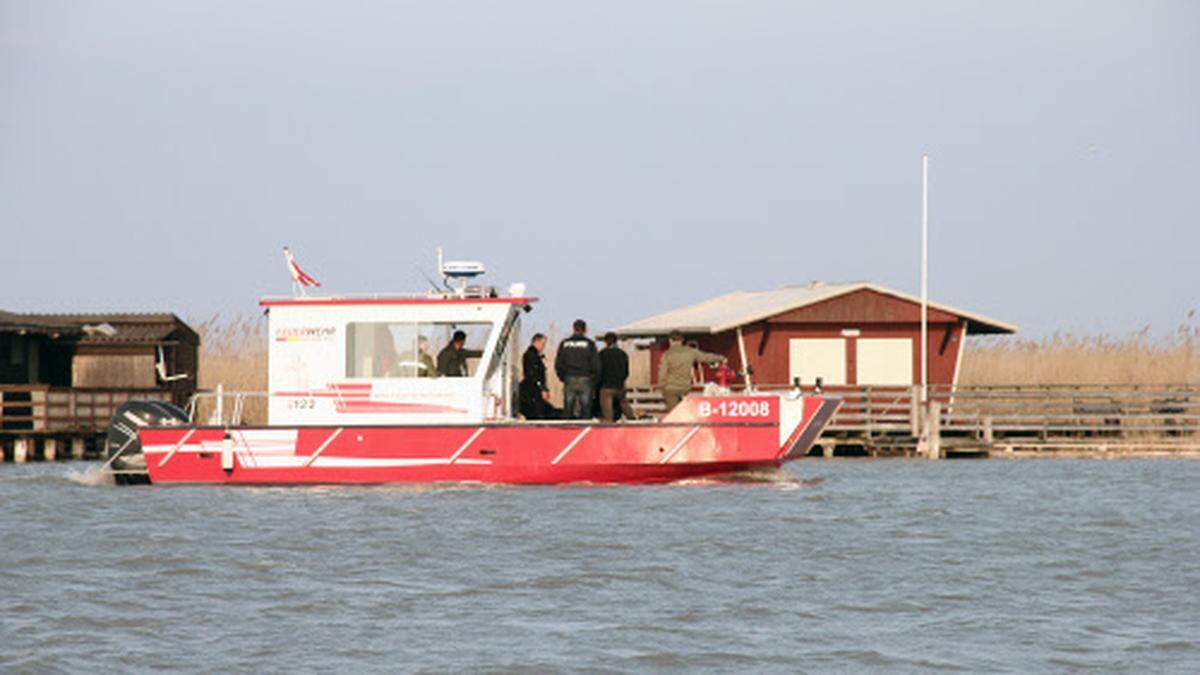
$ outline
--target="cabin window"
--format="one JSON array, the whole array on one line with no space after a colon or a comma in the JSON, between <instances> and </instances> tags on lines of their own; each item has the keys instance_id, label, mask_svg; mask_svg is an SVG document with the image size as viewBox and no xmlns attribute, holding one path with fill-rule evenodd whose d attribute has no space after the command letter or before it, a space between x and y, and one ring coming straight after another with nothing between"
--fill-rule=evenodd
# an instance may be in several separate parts
<instances>
[{"instance_id":1,"label":"cabin window","mask_svg":"<svg viewBox=\"0 0 1200 675\"><path fill-rule=\"evenodd\" d=\"M454 333L461 330L466 334L467 376L473 376L478 368L479 359L492 329L491 322L355 322L347 324L346 337L346 376L353 378L419 378L444 376L437 371L438 355L449 346Z\"/></svg>"}]
</instances>

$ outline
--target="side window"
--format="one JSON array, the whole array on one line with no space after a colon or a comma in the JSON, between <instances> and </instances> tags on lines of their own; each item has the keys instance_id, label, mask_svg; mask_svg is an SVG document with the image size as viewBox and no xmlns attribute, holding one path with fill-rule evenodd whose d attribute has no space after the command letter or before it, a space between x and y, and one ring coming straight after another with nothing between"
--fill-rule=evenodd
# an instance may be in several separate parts
<instances>
[{"instance_id":1,"label":"side window","mask_svg":"<svg viewBox=\"0 0 1200 675\"><path fill-rule=\"evenodd\" d=\"M465 363L466 376L473 375L478 367L478 360L490 334L492 325L484 322L464 323L437 322L433 323L391 322L351 322L346 326L346 376L352 378L428 378L459 375L463 367L451 368ZM467 336L463 348L452 347L453 337L460 330ZM438 372L439 360L448 372Z\"/></svg>"}]
</instances>

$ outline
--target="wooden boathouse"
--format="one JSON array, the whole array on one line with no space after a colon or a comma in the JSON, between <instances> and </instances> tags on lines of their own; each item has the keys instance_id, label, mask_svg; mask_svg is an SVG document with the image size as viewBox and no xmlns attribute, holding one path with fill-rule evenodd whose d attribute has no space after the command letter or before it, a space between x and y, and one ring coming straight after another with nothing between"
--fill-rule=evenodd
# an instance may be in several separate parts
<instances>
[{"instance_id":1,"label":"wooden boathouse","mask_svg":"<svg viewBox=\"0 0 1200 675\"><path fill-rule=\"evenodd\" d=\"M928 326L929 385L924 395L920 389L920 300L897 290L866 282L843 284L820 283L755 292L736 292L637 321L615 330L624 338L636 338L648 351L650 387L631 391L635 407L650 413L662 409L661 397L655 389L658 363L670 332L677 330L701 349L725 355L735 370L751 369L749 380L734 383L735 390L751 387L767 391L793 387L797 378L806 392L820 386L845 400L811 454L828 456L909 455L973 457L1026 452L1200 452L1200 389L1194 386L1024 385L959 386L958 377L968 336L1014 334L1017 326L938 302L929 303ZM707 369L694 373L697 391L712 375Z\"/></svg>"},{"instance_id":2,"label":"wooden boathouse","mask_svg":"<svg viewBox=\"0 0 1200 675\"><path fill-rule=\"evenodd\" d=\"M19 461L39 456L50 460L67 454L77 457L94 450L116 408L129 399L160 400L183 405L196 390L200 336L175 314L94 313L80 314L37 314L0 311L0 443L7 459Z\"/></svg>"},{"instance_id":3,"label":"wooden boathouse","mask_svg":"<svg viewBox=\"0 0 1200 675\"><path fill-rule=\"evenodd\" d=\"M826 388L873 386L906 387L921 383L920 300L896 290L870 283L829 284L817 282L802 286L791 286L768 291L736 292L637 321L615 329L623 338L650 338L650 384L656 385L658 360L667 346L665 336L677 330L703 350L726 355L732 368L744 372L749 365L750 379L756 387L789 386L798 379L803 386L819 383ZM969 311L930 301L928 313L929 385L955 386L966 338L971 335L1016 333L1016 326Z\"/></svg>"}]
</instances>

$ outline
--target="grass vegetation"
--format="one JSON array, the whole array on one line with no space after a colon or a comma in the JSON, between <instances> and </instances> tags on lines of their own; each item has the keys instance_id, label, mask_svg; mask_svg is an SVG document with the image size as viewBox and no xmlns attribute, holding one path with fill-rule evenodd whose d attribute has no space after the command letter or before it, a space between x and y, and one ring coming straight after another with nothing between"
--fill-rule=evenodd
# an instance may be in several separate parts
<instances>
[{"instance_id":1,"label":"grass vegetation","mask_svg":"<svg viewBox=\"0 0 1200 675\"><path fill-rule=\"evenodd\" d=\"M1200 324L1193 322L1181 326L1169 335L1153 335L1149 327L1127 336L1081 336L1062 332L1040 340L999 337L969 340L964 354L959 383L966 386L997 385L1117 385L1126 386L1200 384Z\"/></svg>"},{"instance_id":2,"label":"grass vegetation","mask_svg":"<svg viewBox=\"0 0 1200 675\"><path fill-rule=\"evenodd\" d=\"M1059 334L1040 340L1000 337L969 340L964 355L959 384L969 386L992 385L1100 384L1109 385L1200 385L1200 323L1193 317L1170 335L1154 335L1149 328L1124 337ZM199 388L209 391L221 383L226 391L265 391L267 387L267 321L263 316L226 317L218 315L194 324L201 337ZM649 378L643 353L631 353L631 384L641 384ZM548 330L547 363L552 366L555 346L563 334L552 325ZM246 421L265 422L265 408L259 403L247 404ZM561 385L552 377L552 393L559 401ZM526 341L533 331L525 330L522 339Z\"/></svg>"},{"instance_id":3,"label":"grass vegetation","mask_svg":"<svg viewBox=\"0 0 1200 675\"><path fill-rule=\"evenodd\" d=\"M268 389L267 366L267 320L265 316L257 315L229 317L216 315L206 320L192 323L201 338L198 380L200 390L215 390L219 384L228 392L264 392ZM242 417L245 422L261 424L267 421L265 401L250 399ZM211 402L202 400L197 407L196 419L205 420L212 411Z\"/></svg>"}]
</instances>

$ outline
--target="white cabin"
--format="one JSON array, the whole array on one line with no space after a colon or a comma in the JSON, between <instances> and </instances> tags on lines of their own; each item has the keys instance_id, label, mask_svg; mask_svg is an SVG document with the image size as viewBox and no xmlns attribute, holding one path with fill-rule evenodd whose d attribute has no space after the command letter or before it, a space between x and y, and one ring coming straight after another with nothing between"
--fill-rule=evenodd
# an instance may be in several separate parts
<instances>
[{"instance_id":1,"label":"white cabin","mask_svg":"<svg viewBox=\"0 0 1200 675\"><path fill-rule=\"evenodd\" d=\"M520 346L519 335L520 317L535 299L523 297L471 297L456 293L406 297L306 297L264 298L260 303L269 312L269 425L364 425L475 424L486 421L503 421L515 418ZM440 352L459 329L467 334L466 350L482 354L470 359L466 377L449 377L430 371Z\"/></svg>"}]
</instances>

